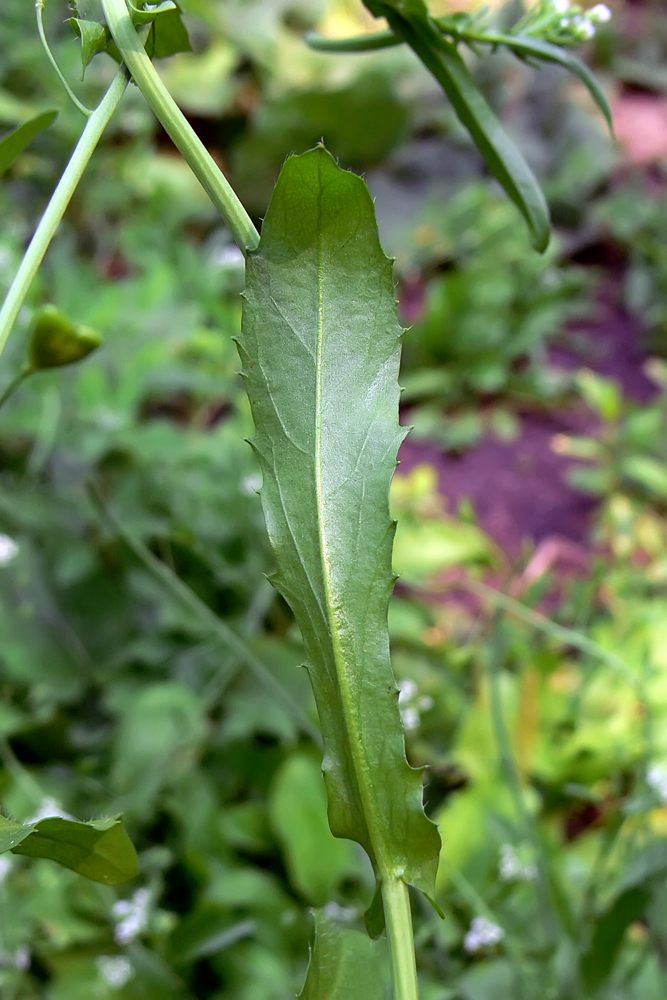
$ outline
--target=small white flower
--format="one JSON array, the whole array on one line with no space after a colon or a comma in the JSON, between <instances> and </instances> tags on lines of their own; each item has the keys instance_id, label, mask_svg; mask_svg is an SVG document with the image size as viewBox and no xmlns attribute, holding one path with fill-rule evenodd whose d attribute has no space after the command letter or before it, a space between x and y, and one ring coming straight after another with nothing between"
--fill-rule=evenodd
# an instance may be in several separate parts
<instances>
[{"instance_id":1,"label":"small white flower","mask_svg":"<svg viewBox=\"0 0 667 1000\"><path fill-rule=\"evenodd\" d=\"M499 872L499 876L500 880L505 882L518 881L534 881L537 877L537 867L534 862L524 860L513 846L509 844L503 844L500 849Z\"/></svg>"},{"instance_id":2,"label":"small white flower","mask_svg":"<svg viewBox=\"0 0 667 1000\"><path fill-rule=\"evenodd\" d=\"M257 493L261 489L262 483L262 478L261 474L253 474L244 478L241 484L242 492L247 495L252 495Z\"/></svg>"},{"instance_id":3,"label":"small white flower","mask_svg":"<svg viewBox=\"0 0 667 1000\"><path fill-rule=\"evenodd\" d=\"M0 857L0 884L2 884L7 877L13 866L12 859L4 855Z\"/></svg>"},{"instance_id":4,"label":"small white flower","mask_svg":"<svg viewBox=\"0 0 667 1000\"><path fill-rule=\"evenodd\" d=\"M214 265L222 268L241 269L244 265L244 257L242 251L234 244L228 244L221 247L216 248L211 255L211 260Z\"/></svg>"},{"instance_id":5,"label":"small white flower","mask_svg":"<svg viewBox=\"0 0 667 1000\"><path fill-rule=\"evenodd\" d=\"M663 764L652 764L648 770L646 779L648 784L656 793L662 804L667 804L667 767Z\"/></svg>"},{"instance_id":6,"label":"small white flower","mask_svg":"<svg viewBox=\"0 0 667 1000\"><path fill-rule=\"evenodd\" d=\"M570 0L553 0L552 6L555 12L559 14L565 14L570 8Z\"/></svg>"},{"instance_id":7,"label":"small white flower","mask_svg":"<svg viewBox=\"0 0 667 1000\"><path fill-rule=\"evenodd\" d=\"M407 732L416 731L419 727L421 719L419 708L413 703L418 694L418 685L411 679L407 678L400 681L398 685L399 692L398 699L399 708L404 727Z\"/></svg>"},{"instance_id":8,"label":"small white flower","mask_svg":"<svg viewBox=\"0 0 667 1000\"><path fill-rule=\"evenodd\" d=\"M421 719L419 711L416 707L410 706L401 711L401 715L404 727L407 732L413 732L419 728Z\"/></svg>"},{"instance_id":9,"label":"small white flower","mask_svg":"<svg viewBox=\"0 0 667 1000\"><path fill-rule=\"evenodd\" d=\"M504 931L501 927L484 917L475 917L472 921L470 928L466 934L464 940L464 949L471 954L479 951L486 947L492 946L500 942L504 936Z\"/></svg>"},{"instance_id":10,"label":"small white flower","mask_svg":"<svg viewBox=\"0 0 667 1000\"><path fill-rule=\"evenodd\" d=\"M326 914L330 919L348 923L354 922L358 915L357 909L350 907L343 907L334 901L330 901L325 905L324 910Z\"/></svg>"},{"instance_id":11,"label":"small white flower","mask_svg":"<svg viewBox=\"0 0 667 1000\"><path fill-rule=\"evenodd\" d=\"M30 952L27 946L21 946L14 951L13 962L14 966L21 971L25 971L30 968L31 960Z\"/></svg>"},{"instance_id":12,"label":"small white flower","mask_svg":"<svg viewBox=\"0 0 667 1000\"><path fill-rule=\"evenodd\" d=\"M609 22L612 17L612 12L606 4L602 3L598 3L586 13L588 18L594 24L600 24Z\"/></svg>"},{"instance_id":13,"label":"small white flower","mask_svg":"<svg viewBox=\"0 0 667 1000\"><path fill-rule=\"evenodd\" d=\"M595 26L593 22L587 18L581 18L576 25L576 35L582 40L589 40L593 38L595 34Z\"/></svg>"},{"instance_id":14,"label":"small white flower","mask_svg":"<svg viewBox=\"0 0 667 1000\"><path fill-rule=\"evenodd\" d=\"M400 681L398 685L399 691L398 702L401 706L408 703L417 695L418 691L417 685L413 680L408 678Z\"/></svg>"},{"instance_id":15,"label":"small white flower","mask_svg":"<svg viewBox=\"0 0 667 1000\"><path fill-rule=\"evenodd\" d=\"M101 955L96 959L96 963L99 975L105 982L109 986L115 990L122 989L134 975L134 970L130 961L125 956L107 956Z\"/></svg>"},{"instance_id":16,"label":"small white flower","mask_svg":"<svg viewBox=\"0 0 667 1000\"><path fill-rule=\"evenodd\" d=\"M26 824L35 824L42 820L49 818L53 818L72 819L73 817L63 810L59 802L54 798L50 796L45 796L42 800L36 814L26 820Z\"/></svg>"},{"instance_id":17,"label":"small white flower","mask_svg":"<svg viewBox=\"0 0 667 1000\"><path fill-rule=\"evenodd\" d=\"M112 908L112 915L117 922L114 934L115 941L122 946L131 942L145 930L148 924L150 904L151 900L150 891L145 888L140 888L130 900L118 900Z\"/></svg>"},{"instance_id":18,"label":"small white flower","mask_svg":"<svg viewBox=\"0 0 667 1000\"><path fill-rule=\"evenodd\" d=\"M0 566L4 566L10 563L17 555L19 551L19 546L15 541L5 534L0 534Z\"/></svg>"}]
</instances>

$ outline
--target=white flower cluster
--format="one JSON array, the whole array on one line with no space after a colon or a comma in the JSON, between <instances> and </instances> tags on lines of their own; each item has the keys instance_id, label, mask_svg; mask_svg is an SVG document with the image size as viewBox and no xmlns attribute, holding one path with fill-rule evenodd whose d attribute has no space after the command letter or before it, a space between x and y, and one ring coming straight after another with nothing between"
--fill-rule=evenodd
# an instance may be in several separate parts
<instances>
[{"instance_id":1,"label":"white flower cluster","mask_svg":"<svg viewBox=\"0 0 667 1000\"><path fill-rule=\"evenodd\" d=\"M114 938L119 945L126 945L140 935L147 927L150 913L151 895L147 888L141 888L135 892L134 896L128 900L120 900L115 903L112 909L112 916L117 921L114 933Z\"/></svg>"},{"instance_id":2,"label":"white flower cluster","mask_svg":"<svg viewBox=\"0 0 667 1000\"><path fill-rule=\"evenodd\" d=\"M113 990L117 990L121 989L131 980L134 975L134 970L130 961L124 956L109 956L101 955L96 960L96 964L98 972L103 981Z\"/></svg>"},{"instance_id":3,"label":"white flower cluster","mask_svg":"<svg viewBox=\"0 0 667 1000\"><path fill-rule=\"evenodd\" d=\"M465 951L471 954L481 951L485 948L493 946L500 942L504 936L504 931L501 927L484 917L475 917L472 921L470 928L464 938L464 947Z\"/></svg>"},{"instance_id":4,"label":"white flower cluster","mask_svg":"<svg viewBox=\"0 0 667 1000\"><path fill-rule=\"evenodd\" d=\"M0 567L8 564L17 556L19 549L18 544L11 538L4 534L0 534Z\"/></svg>"},{"instance_id":5,"label":"white flower cluster","mask_svg":"<svg viewBox=\"0 0 667 1000\"><path fill-rule=\"evenodd\" d=\"M551 9L560 16L559 27L564 30L574 39L581 42L589 40L594 37L598 25L608 22L612 16L612 12L606 4L600 2L588 10L582 11L581 8L571 6L570 0L551 0Z\"/></svg>"},{"instance_id":6,"label":"white flower cluster","mask_svg":"<svg viewBox=\"0 0 667 1000\"><path fill-rule=\"evenodd\" d=\"M667 804L667 766L663 764L654 764L648 768L646 780L648 785L655 791L658 798L662 804Z\"/></svg>"},{"instance_id":7,"label":"white flower cluster","mask_svg":"<svg viewBox=\"0 0 667 1000\"><path fill-rule=\"evenodd\" d=\"M398 703L401 716L406 732L412 732L419 728L421 721L421 712L430 710L433 706L433 699L429 696L418 697L419 693L417 684L413 680L408 678L400 681L398 685L399 692Z\"/></svg>"},{"instance_id":8,"label":"white flower cluster","mask_svg":"<svg viewBox=\"0 0 667 1000\"><path fill-rule=\"evenodd\" d=\"M534 861L526 860L511 844L503 844L500 849L499 872L499 877L502 882L520 881L531 882L537 878L537 867Z\"/></svg>"}]
</instances>

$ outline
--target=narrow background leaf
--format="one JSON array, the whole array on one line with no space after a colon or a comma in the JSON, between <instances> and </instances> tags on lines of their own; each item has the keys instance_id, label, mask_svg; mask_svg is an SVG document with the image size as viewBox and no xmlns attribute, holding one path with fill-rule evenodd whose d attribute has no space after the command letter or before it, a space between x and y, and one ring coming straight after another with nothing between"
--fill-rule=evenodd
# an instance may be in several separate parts
<instances>
[{"instance_id":1,"label":"narrow background leaf","mask_svg":"<svg viewBox=\"0 0 667 1000\"><path fill-rule=\"evenodd\" d=\"M489 170L503 186L524 216L529 227L533 243L537 250L542 251L548 246L550 231L549 210L541 187L517 146L505 132L499 120L480 91L454 43L443 36L432 21L423 0L365 0L367 8L376 16L384 16L396 34L406 42L443 87L457 115L470 134L483 156Z\"/></svg>"},{"instance_id":2,"label":"narrow background leaf","mask_svg":"<svg viewBox=\"0 0 667 1000\"><path fill-rule=\"evenodd\" d=\"M37 135L51 125L57 117L58 111L49 111L40 114L29 120L0 140L0 176L6 172Z\"/></svg>"}]
</instances>

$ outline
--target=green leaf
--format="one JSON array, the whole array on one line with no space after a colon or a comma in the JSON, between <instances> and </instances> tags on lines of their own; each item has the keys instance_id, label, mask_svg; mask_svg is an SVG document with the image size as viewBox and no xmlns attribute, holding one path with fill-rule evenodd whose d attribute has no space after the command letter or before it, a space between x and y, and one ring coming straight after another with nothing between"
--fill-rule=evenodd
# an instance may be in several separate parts
<instances>
[{"instance_id":1,"label":"green leaf","mask_svg":"<svg viewBox=\"0 0 667 1000\"><path fill-rule=\"evenodd\" d=\"M566 69L574 75L585 85L605 119L611 133L613 134L613 124L612 113L605 93L595 76L587 66L568 51L559 46L540 39L494 33L493 40L510 48L516 54L522 56L531 56L545 62L555 63Z\"/></svg>"},{"instance_id":2,"label":"green leaf","mask_svg":"<svg viewBox=\"0 0 667 1000\"><path fill-rule=\"evenodd\" d=\"M29 836L33 832L34 827L27 825L16 823L0 815L0 855L12 850Z\"/></svg>"},{"instance_id":3,"label":"green leaf","mask_svg":"<svg viewBox=\"0 0 667 1000\"><path fill-rule=\"evenodd\" d=\"M11 132L0 141L0 176L6 172L20 155L38 134L50 126L55 120L57 116L57 111L50 111L39 114Z\"/></svg>"},{"instance_id":4,"label":"green leaf","mask_svg":"<svg viewBox=\"0 0 667 1000\"><path fill-rule=\"evenodd\" d=\"M612 905L599 917L594 926L591 941L581 960L581 977L588 996L593 995L611 973L623 941L624 934L629 925L642 917L650 901L650 891L642 886L628 889L615 899Z\"/></svg>"},{"instance_id":5,"label":"green leaf","mask_svg":"<svg viewBox=\"0 0 667 1000\"><path fill-rule=\"evenodd\" d=\"M47 818L30 825L19 825L0 816L0 853L10 850L16 855L52 860L94 881L109 885L121 884L134 878L139 872L137 854L120 819L114 818L86 823L60 818Z\"/></svg>"},{"instance_id":6,"label":"green leaf","mask_svg":"<svg viewBox=\"0 0 667 1000\"><path fill-rule=\"evenodd\" d=\"M269 811L272 823L283 846L292 883L313 905L322 906L330 899L341 878L357 869L352 844L334 838L328 826L326 794L320 768L314 759L304 754L293 754L282 765L275 777L269 803Z\"/></svg>"},{"instance_id":7,"label":"green leaf","mask_svg":"<svg viewBox=\"0 0 667 1000\"><path fill-rule=\"evenodd\" d=\"M329 820L333 835L357 841L366 849L380 878L400 878L432 893L439 851L439 835L423 812L421 774L407 765L389 649L386 609L395 581L390 564L394 527L389 515L389 488L404 431L398 424L400 337L391 266L380 246L372 199L362 178L340 169L322 146L286 160L267 213L259 249L248 256L244 315L239 349L257 433L253 443L263 470L262 502L277 565L273 582L291 606L302 633L324 740L323 768L329 801Z\"/></svg>"},{"instance_id":8,"label":"green leaf","mask_svg":"<svg viewBox=\"0 0 667 1000\"><path fill-rule=\"evenodd\" d=\"M84 72L93 57L100 52L107 50L111 41L111 34L106 26L96 21L74 18L70 18L70 24L76 34L81 40L81 52L82 68Z\"/></svg>"},{"instance_id":9,"label":"green leaf","mask_svg":"<svg viewBox=\"0 0 667 1000\"><path fill-rule=\"evenodd\" d=\"M541 252L548 246L550 231L549 210L541 187L517 146L506 134L499 120L476 85L470 71L453 42L443 36L429 15L423 0L364 0L373 15L385 17L396 34L406 42L443 87L457 115L470 134L485 159L487 166L523 214L529 227L534 247Z\"/></svg>"},{"instance_id":10,"label":"green leaf","mask_svg":"<svg viewBox=\"0 0 667 1000\"><path fill-rule=\"evenodd\" d=\"M130 3L132 20L135 25L152 23L151 31L146 43L146 49L151 58L163 58L180 52L191 51L191 46L186 28L182 20L180 9L172 0L163 0L163 2L153 5L148 3L139 8Z\"/></svg>"},{"instance_id":11,"label":"green leaf","mask_svg":"<svg viewBox=\"0 0 667 1000\"><path fill-rule=\"evenodd\" d=\"M381 946L373 942L362 932L341 926L330 919L321 911L315 911L315 939L304 987L298 1000L358 1000L362 997L366 1000L385 1000L386 994L381 959Z\"/></svg>"},{"instance_id":12,"label":"green leaf","mask_svg":"<svg viewBox=\"0 0 667 1000\"><path fill-rule=\"evenodd\" d=\"M90 21L95 21L106 25L104 13L101 0L76 0L74 7L79 18Z\"/></svg>"}]
</instances>

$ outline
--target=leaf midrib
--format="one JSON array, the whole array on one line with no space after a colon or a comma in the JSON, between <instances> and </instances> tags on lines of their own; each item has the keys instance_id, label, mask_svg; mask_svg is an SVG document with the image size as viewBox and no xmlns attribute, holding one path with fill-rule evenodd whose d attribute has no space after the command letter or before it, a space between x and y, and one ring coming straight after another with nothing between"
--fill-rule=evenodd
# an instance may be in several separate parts
<instances>
[{"instance_id":1,"label":"leaf midrib","mask_svg":"<svg viewBox=\"0 0 667 1000\"><path fill-rule=\"evenodd\" d=\"M349 687L346 661L339 635L338 618L332 600L330 561L324 512L322 477L322 390L324 327L324 288L326 273L323 243L323 226L319 224L317 243L317 286L318 294L317 317L316 377L315 438L315 483L320 555L327 620L330 630L336 677L341 698L346 735L354 770L353 777L361 801L363 816L368 832L373 853L381 878L386 878L390 875L375 820L374 796L368 782L364 765L363 740L356 723L357 716ZM322 193L320 185L318 200L318 214L322 218Z\"/></svg>"}]
</instances>

